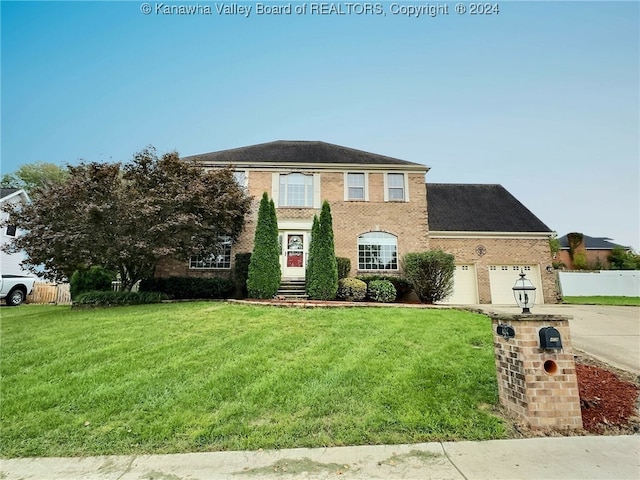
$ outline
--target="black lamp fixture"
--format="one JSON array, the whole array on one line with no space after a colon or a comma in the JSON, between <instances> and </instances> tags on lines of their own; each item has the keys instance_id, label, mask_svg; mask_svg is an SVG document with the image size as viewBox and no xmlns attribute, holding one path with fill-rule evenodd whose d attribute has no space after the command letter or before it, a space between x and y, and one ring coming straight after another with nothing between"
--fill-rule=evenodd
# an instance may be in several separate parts
<instances>
[{"instance_id":1,"label":"black lamp fixture","mask_svg":"<svg viewBox=\"0 0 640 480\"><path fill-rule=\"evenodd\" d=\"M535 302L536 288L529 279L526 278L525 274L521 269L520 277L512 288L516 302L517 302L518 306L522 308L522 314L530 314L533 306Z\"/></svg>"}]
</instances>

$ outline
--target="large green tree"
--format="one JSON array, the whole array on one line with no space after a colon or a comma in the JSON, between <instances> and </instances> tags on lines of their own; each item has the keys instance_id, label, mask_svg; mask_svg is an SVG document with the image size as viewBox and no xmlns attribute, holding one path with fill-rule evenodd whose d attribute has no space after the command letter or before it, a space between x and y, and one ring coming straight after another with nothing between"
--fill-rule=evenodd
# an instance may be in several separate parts
<instances>
[{"instance_id":1,"label":"large green tree","mask_svg":"<svg viewBox=\"0 0 640 480\"><path fill-rule=\"evenodd\" d=\"M306 290L309 298L319 300L332 300L336 298L338 287L338 273L334 242L334 236L332 224L332 217L329 203L324 200L319 218L314 220L306 278Z\"/></svg>"},{"instance_id":2,"label":"large green tree","mask_svg":"<svg viewBox=\"0 0 640 480\"><path fill-rule=\"evenodd\" d=\"M124 289L130 289L138 280L153 275L158 260L168 257L186 261L191 255L207 255L218 242L220 236L237 237L243 229L245 216L249 212L251 200L235 180L229 168L206 171L196 164L182 161L175 152L158 156L152 146L136 154L129 163L85 163L68 167L69 175L65 181L36 187L32 204L10 209L11 221L27 232L2 248L7 252L24 250L28 257L22 264L34 272L39 265L44 265L44 276L57 281L70 279L74 271L99 265L118 273Z\"/></svg>"},{"instance_id":3,"label":"large green tree","mask_svg":"<svg viewBox=\"0 0 640 480\"><path fill-rule=\"evenodd\" d=\"M18 188L23 189L32 197L37 189L44 189L53 184L61 183L68 179L69 175L69 170L52 163L44 162L33 163L21 165L15 172L3 175L0 181L2 188Z\"/></svg>"},{"instance_id":4,"label":"large green tree","mask_svg":"<svg viewBox=\"0 0 640 480\"><path fill-rule=\"evenodd\" d=\"M252 298L266 299L271 298L276 294L279 288L281 279L280 258L281 248L278 241L278 227L274 202L268 196L265 191L261 200L259 209L254 242L254 248L250 260L247 283L248 296Z\"/></svg>"}]
</instances>

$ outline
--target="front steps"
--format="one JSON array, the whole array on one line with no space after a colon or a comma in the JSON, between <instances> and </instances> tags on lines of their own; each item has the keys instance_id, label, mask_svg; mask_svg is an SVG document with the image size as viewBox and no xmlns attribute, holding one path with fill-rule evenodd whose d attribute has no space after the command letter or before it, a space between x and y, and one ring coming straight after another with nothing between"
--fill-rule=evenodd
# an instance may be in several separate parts
<instances>
[{"instance_id":1,"label":"front steps","mask_svg":"<svg viewBox=\"0 0 640 480\"><path fill-rule=\"evenodd\" d=\"M276 298L292 299L307 299L304 279L282 279L281 282L280 287L276 295Z\"/></svg>"}]
</instances>

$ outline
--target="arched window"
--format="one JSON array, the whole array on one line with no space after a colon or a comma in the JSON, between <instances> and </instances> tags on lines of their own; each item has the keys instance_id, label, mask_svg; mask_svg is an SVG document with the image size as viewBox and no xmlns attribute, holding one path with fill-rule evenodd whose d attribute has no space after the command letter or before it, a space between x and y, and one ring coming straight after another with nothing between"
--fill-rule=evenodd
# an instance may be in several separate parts
<instances>
[{"instance_id":1,"label":"arched window","mask_svg":"<svg viewBox=\"0 0 640 480\"><path fill-rule=\"evenodd\" d=\"M358 270L398 270L397 251L397 236L383 232L370 232L359 236L357 241L358 247Z\"/></svg>"}]
</instances>

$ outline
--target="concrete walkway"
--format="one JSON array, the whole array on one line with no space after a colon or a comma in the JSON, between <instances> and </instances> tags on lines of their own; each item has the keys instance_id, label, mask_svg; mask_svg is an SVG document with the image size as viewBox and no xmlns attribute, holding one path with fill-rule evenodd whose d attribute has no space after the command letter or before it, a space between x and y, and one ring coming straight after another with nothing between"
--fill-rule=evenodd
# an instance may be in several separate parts
<instances>
[{"instance_id":1,"label":"concrete walkway","mask_svg":"<svg viewBox=\"0 0 640 480\"><path fill-rule=\"evenodd\" d=\"M342 447L314 449L292 449L269 451L200 453L166 455L114 456L75 458L10 459L1 461L0 478L7 480L57 480L61 479L96 480L204 480L227 479L420 479L466 480L535 479L594 479L637 480L640 476L640 436L578 436L475 442L426 443L411 445Z\"/></svg>"}]
</instances>

